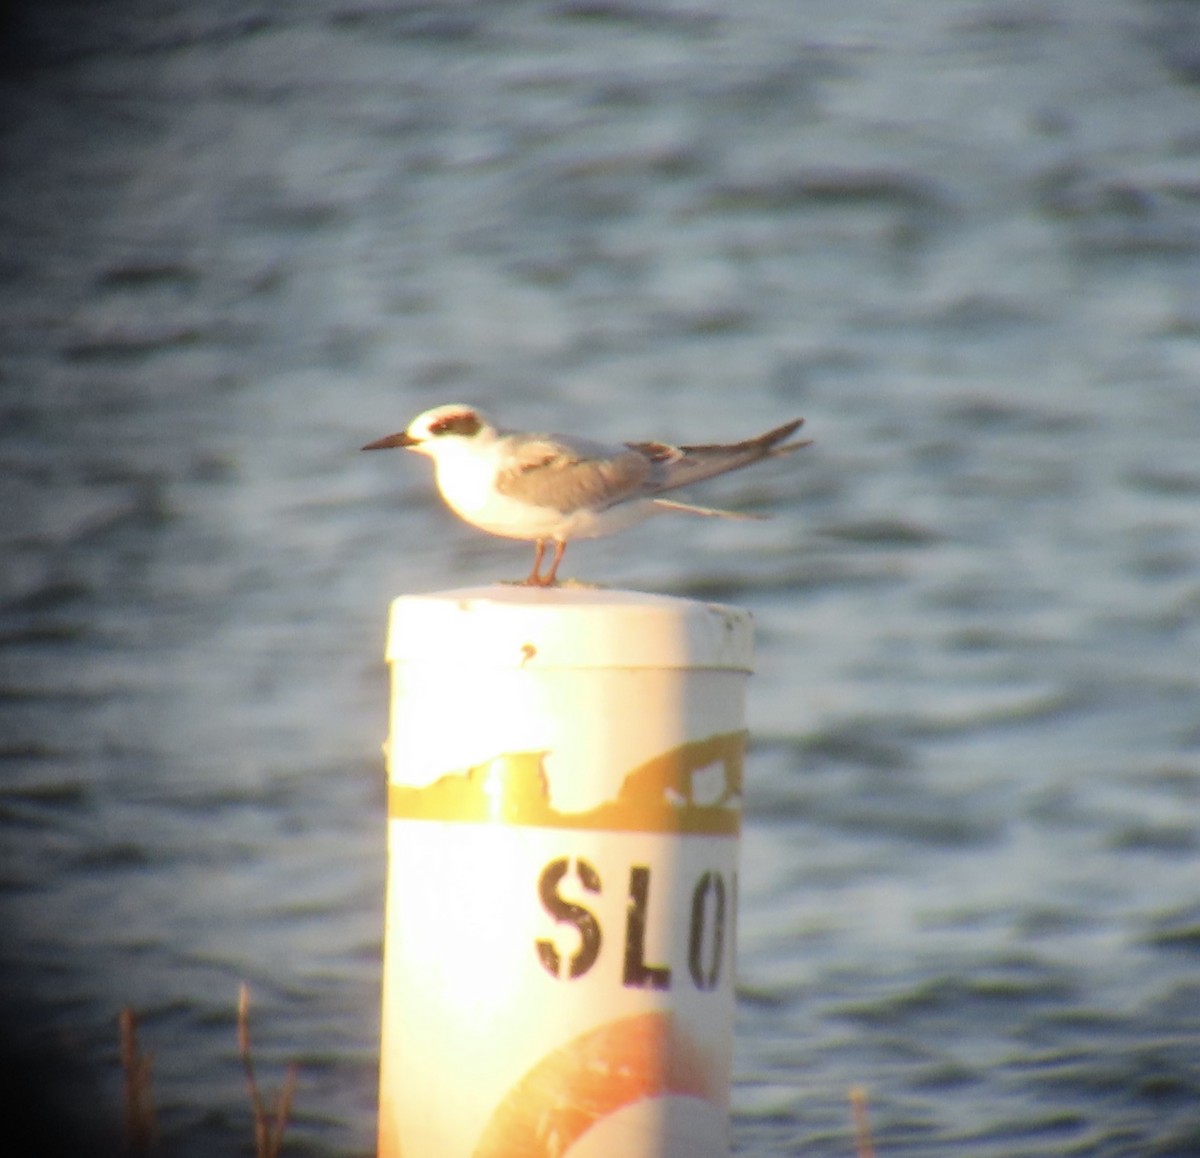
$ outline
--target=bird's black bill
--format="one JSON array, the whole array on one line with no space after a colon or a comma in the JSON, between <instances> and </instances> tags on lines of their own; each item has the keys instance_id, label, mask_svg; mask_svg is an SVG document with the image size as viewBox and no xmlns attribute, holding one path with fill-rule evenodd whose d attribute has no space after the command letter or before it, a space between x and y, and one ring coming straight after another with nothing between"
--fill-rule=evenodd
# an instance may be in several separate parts
<instances>
[{"instance_id":1,"label":"bird's black bill","mask_svg":"<svg viewBox=\"0 0 1200 1158\"><path fill-rule=\"evenodd\" d=\"M419 440L411 437L405 432L401 432L378 439L363 446L361 450L371 450L393 448L408 448L417 444Z\"/></svg>"}]
</instances>

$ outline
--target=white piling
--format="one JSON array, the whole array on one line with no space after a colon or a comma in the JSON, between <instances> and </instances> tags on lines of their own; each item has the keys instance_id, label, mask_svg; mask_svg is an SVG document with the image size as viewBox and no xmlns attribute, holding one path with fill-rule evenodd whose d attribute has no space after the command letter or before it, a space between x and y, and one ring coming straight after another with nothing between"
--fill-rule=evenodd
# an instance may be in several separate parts
<instances>
[{"instance_id":1,"label":"white piling","mask_svg":"<svg viewBox=\"0 0 1200 1158\"><path fill-rule=\"evenodd\" d=\"M387 649L392 685L388 754L389 815L379 1135L380 1158L609 1158L726 1158L733 1027L737 861L745 732L745 683L753 657L751 616L737 608L621 591L503 586L400 597L392 604Z\"/></svg>"}]
</instances>

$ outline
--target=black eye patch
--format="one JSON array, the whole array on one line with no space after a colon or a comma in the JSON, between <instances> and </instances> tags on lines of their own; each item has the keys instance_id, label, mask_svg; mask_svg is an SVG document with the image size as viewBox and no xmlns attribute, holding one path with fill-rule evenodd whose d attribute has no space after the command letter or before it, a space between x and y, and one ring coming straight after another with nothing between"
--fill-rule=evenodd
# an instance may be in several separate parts
<instances>
[{"instance_id":1,"label":"black eye patch","mask_svg":"<svg viewBox=\"0 0 1200 1158\"><path fill-rule=\"evenodd\" d=\"M473 413L460 413L443 417L430 424L429 429L430 436L439 436L449 434L455 434L465 436L471 436L479 431L481 424L479 418Z\"/></svg>"}]
</instances>

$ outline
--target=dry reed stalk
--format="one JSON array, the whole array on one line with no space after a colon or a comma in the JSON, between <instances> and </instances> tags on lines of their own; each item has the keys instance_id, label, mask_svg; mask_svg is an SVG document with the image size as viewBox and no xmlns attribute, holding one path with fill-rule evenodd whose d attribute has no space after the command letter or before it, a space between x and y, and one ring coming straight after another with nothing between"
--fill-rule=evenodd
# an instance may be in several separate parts
<instances>
[{"instance_id":1,"label":"dry reed stalk","mask_svg":"<svg viewBox=\"0 0 1200 1158\"><path fill-rule=\"evenodd\" d=\"M858 1158L876 1158L870 1127L867 1091L863 1086L855 1086L850 1091L850 1099L856 1136Z\"/></svg>"},{"instance_id":2,"label":"dry reed stalk","mask_svg":"<svg viewBox=\"0 0 1200 1158\"><path fill-rule=\"evenodd\" d=\"M120 1055L125 1081L125 1145L128 1152L137 1155L149 1155L157 1145L159 1136L151 1084L152 1054L142 1052L138 1037L138 1018L132 1007L124 1007L119 1014Z\"/></svg>"},{"instance_id":3,"label":"dry reed stalk","mask_svg":"<svg viewBox=\"0 0 1200 1158\"><path fill-rule=\"evenodd\" d=\"M239 988L238 1017L238 1031L239 1053L246 1075L247 1085L254 1114L255 1151L257 1158L278 1158L282 1148L283 1138L288 1123L297 1076L297 1066L292 1063L288 1068L283 1088L272 1098L270 1108L265 1104L256 1079L251 1053L248 1012L249 1004L249 987L244 982Z\"/></svg>"}]
</instances>

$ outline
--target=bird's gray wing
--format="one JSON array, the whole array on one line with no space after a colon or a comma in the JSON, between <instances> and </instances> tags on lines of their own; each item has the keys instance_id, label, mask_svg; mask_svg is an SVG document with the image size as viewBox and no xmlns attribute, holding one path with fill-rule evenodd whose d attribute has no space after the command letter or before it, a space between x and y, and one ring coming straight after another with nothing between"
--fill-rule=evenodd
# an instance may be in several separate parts
<instances>
[{"instance_id":1,"label":"bird's gray wing","mask_svg":"<svg viewBox=\"0 0 1200 1158\"><path fill-rule=\"evenodd\" d=\"M786 443L787 439L804 423L799 419L747 440L738 443L685 446L674 447L663 443L632 443L628 447L651 461L653 476L649 490L653 493L661 493L692 484L751 464L766 458L787 454L809 445L808 441Z\"/></svg>"},{"instance_id":2,"label":"bird's gray wing","mask_svg":"<svg viewBox=\"0 0 1200 1158\"><path fill-rule=\"evenodd\" d=\"M497 476L496 486L500 493L527 503L567 513L583 508L603 509L642 493L655 470L655 463L646 455L633 448L610 447L580 439L547 435L512 440L506 449L513 462Z\"/></svg>"}]
</instances>

